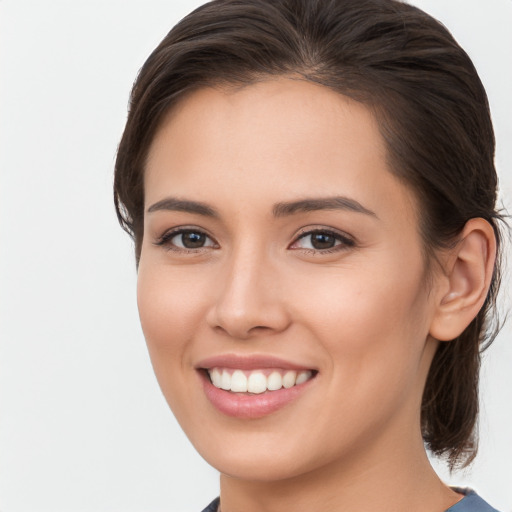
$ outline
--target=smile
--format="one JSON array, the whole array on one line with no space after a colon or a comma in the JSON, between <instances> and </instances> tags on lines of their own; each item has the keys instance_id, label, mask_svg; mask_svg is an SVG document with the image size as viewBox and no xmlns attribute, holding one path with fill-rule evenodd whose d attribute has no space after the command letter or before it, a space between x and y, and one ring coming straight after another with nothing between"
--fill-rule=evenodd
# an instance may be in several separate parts
<instances>
[{"instance_id":1,"label":"smile","mask_svg":"<svg viewBox=\"0 0 512 512\"><path fill-rule=\"evenodd\" d=\"M196 367L202 382L205 395L208 400L220 414L243 420L254 420L274 414L295 402L305 395L317 380L318 370L271 357L258 356L242 357L231 355L224 355L201 361Z\"/></svg>"},{"instance_id":2,"label":"smile","mask_svg":"<svg viewBox=\"0 0 512 512\"><path fill-rule=\"evenodd\" d=\"M288 389L306 382L313 377L313 372L309 370L298 371L273 368L269 369L259 369L250 371L239 369L232 369L215 367L207 370L211 382L216 388L237 393L245 393L260 394L269 391L277 391L283 388Z\"/></svg>"}]
</instances>

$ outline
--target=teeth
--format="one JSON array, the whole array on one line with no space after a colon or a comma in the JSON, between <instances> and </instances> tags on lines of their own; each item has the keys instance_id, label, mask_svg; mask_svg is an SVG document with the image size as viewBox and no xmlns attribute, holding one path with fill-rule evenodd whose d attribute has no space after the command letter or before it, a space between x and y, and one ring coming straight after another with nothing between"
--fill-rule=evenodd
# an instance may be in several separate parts
<instances>
[{"instance_id":1,"label":"teeth","mask_svg":"<svg viewBox=\"0 0 512 512\"><path fill-rule=\"evenodd\" d=\"M216 367L210 374L211 380L215 387L220 388L222 387L222 375L219 370Z\"/></svg>"},{"instance_id":2,"label":"teeth","mask_svg":"<svg viewBox=\"0 0 512 512\"><path fill-rule=\"evenodd\" d=\"M214 386L227 391L258 394L268 391L273 391L281 389L283 387L287 389L305 382L312 378L313 374L311 370L298 372L291 370L286 371L282 370L274 370L267 376L265 371L260 370L250 371L243 371L238 369L233 371L218 368L214 368L207 371Z\"/></svg>"},{"instance_id":3,"label":"teeth","mask_svg":"<svg viewBox=\"0 0 512 512\"><path fill-rule=\"evenodd\" d=\"M283 378L283 387L288 389L289 388L293 387L295 384L297 375L295 371L290 371L286 372Z\"/></svg>"},{"instance_id":4,"label":"teeth","mask_svg":"<svg viewBox=\"0 0 512 512\"><path fill-rule=\"evenodd\" d=\"M220 388L224 390L228 390L228 392L231 388L231 377L229 373L225 370L222 373L221 379L221 383Z\"/></svg>"},{"instance_id":5,"label":"teeth","mask_svg":"<svg viewBox=\"0 0 512 512\"><path fill-rule=\"evenodd\" d=\"M275 371L271 373L267 379L267 388L270 390L276 390L281 389L281 388L283 384L282 377L280 373L276 371Z\"/></svg>"},{"instance_id":6,"label":"teeth","mask_svg":"<svg viewBox=\"0 0 512 512\"><path fill-rule=\"evenodd\" d=\"M302 384L303 383L310 379L312 376L312 372L310 371L301 371L297 376L296 381L296 385Z\"/></svg>"},{"instance_id":7,"label":"teeth","mask_svg":"<svg viewBox=\"0 0 512 512\"><path fill-rule=\"evenodd\" d=\"M231 377L231 391L236 392L247 392L247 378L244 373L240 370L235 370Z\"/></svg>"},{"instance_id":8,"label":"teeth","mask_svg":"<svg viewBox=\"0 0 512 512\"><path fill-rule=\"evenodd\" d=\"M247 391L251 393L257 393L257 394L265 392L267 389L267 379L263 373L258 372L254 372L249 375L247 386Z\"/></svg>"}]
</instances>

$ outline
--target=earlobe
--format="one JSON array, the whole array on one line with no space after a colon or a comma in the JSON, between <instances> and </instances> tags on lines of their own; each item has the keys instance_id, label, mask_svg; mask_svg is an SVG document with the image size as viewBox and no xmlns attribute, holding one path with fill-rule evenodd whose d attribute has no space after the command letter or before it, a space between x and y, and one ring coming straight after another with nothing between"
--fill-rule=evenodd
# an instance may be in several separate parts
<instances>
[{"instance_id":1,"label":"earlobe","mask_svg":"<svg viewBox=\"0 0 512 512\"><path fill-rule=\"evenodd\" d=\"M481 218L474 218L467 222L461 234L459 243L447 254L445 269L447 284L440 297L430 329L430 335L441 341L449 341L459 336L477 315L484 303L488 292L492 277L496 255L496 241L493 228L487 221Z\"/></svg>"}]
</instances>

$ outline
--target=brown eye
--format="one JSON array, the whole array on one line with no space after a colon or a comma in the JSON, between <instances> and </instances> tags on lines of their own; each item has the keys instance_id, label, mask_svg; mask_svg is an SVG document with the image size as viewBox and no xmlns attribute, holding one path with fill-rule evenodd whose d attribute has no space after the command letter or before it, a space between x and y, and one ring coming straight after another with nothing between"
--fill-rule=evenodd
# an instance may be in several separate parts
<instances>
[{"instance_id":1,"label":"brown eye","mask_svg":"<svg viewBox=\"0 0 512 512\"><path fill-rule=\"evenodd\" d=\"M184 232L180 234L173 237L173 241L177 246L181 246L188 249L195 249L203 247L205 245L207 237L204 233L191 231L189 232Z\"/></svg>"},{"instance_id":2,"label":"brown eye","mask_svg":"<svg viewBox=\"0 0 512 512\"><path fill-rule=\"evenodd\" d=\"M313 248L318 250L325 249L330 249L336 245L336 241L335 237L327 233L315 233L310 235L311 239L310 243Z\"/></svg>"},{"instance_id":3,"label":"brown eye","mask_svg":"<svg viewBox=\"0 0 512 512\"><path fill-rule=\"evenodd\" d=\"M306 250L322 252L323 251L327 252L330 250L342 250L354 246L355 244L354 240L340 233L328 230L318 229L316 230L312 230L304 233L292 244L291 249L306 249Z\"/></svg>"},{"instance_id":4,"label":"brown eye","mask_svg":"<svg viewBox=\"0 0 512 512\"><path fill-rule=\"evenodd\" d=\"M178 251L183 250L197 250L205 248L216 248L217 246L212 238L202 231L194 229L188 229L176 229L166 233L156 242L156 245L163 246L170 250L174 250Z\"/></svg>"}]
</instances>

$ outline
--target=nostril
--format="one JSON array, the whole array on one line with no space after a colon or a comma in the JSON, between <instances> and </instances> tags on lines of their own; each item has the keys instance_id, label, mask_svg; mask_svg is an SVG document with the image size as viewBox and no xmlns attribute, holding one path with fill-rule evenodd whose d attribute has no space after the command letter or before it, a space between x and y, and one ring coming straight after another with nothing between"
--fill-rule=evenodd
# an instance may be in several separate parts
<instances>
[{"instance_id":1,"label":"nostril","mask_svg":"<svg viewBox=\"0 0 512 512\"><path fill-rule=\"evenodd\" d=\"M230 328L224 327L220 325L213 326L213 328L216 333L229 336L237 339L244 340L252 337L253 336L268 334L272 333L275 330L270 327L260 325L252 327L245 329L241 327L237 328L231 325Z\"/></svg>"},{"instance_id":2,"label":"nostril","mask_svg":"<svg viewBox=\"0 0 512 512\"><path fill-rule=\"evenodd\" d=\"M254 332L258 332L262 331L264 332L273 330L269 327L265 326L256 326L249 329L249 333Z\"/></svg>"}]
</instances>

